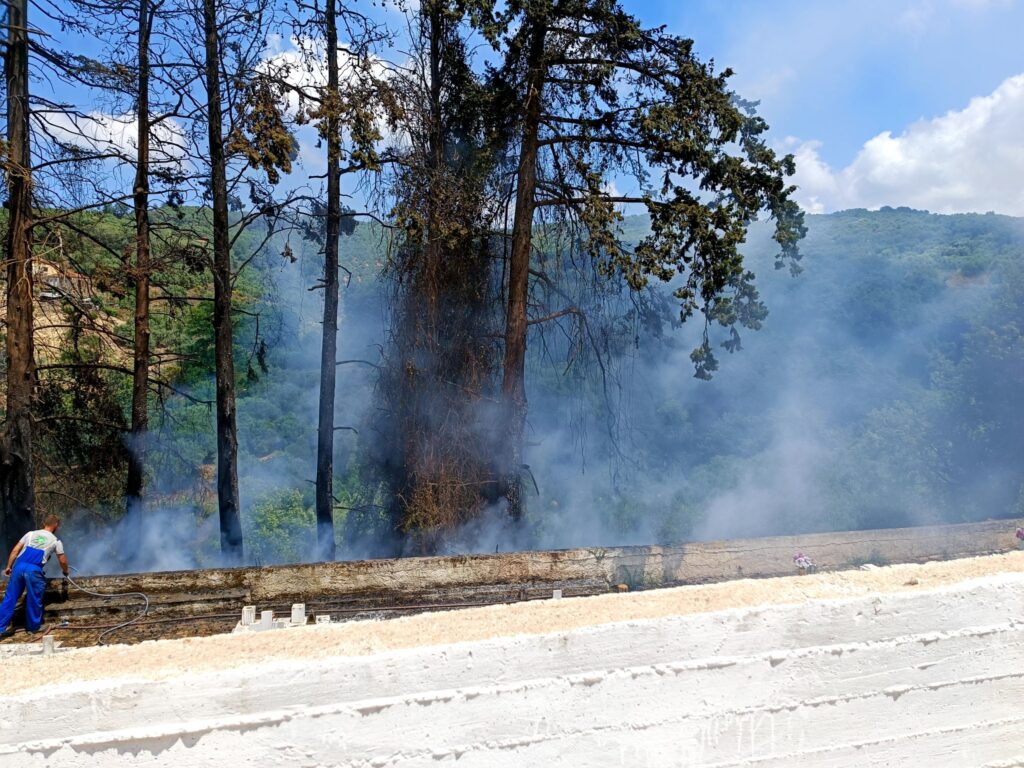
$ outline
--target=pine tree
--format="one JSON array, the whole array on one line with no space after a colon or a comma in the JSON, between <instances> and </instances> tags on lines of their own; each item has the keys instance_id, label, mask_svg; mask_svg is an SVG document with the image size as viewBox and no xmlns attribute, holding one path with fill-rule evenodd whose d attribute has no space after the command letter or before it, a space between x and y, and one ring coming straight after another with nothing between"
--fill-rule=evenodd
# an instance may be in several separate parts
<instances>
[{"instance_id":1,"label":"pine tree","mask_svg":"<svg viewBox=\"0 0 1024 768\"><path fill-rule=\"evenodd\" d=\"M35 497L33 483L32 440L32 407L36 375L33 345L32 235L33 219L32 194L32 163L29 142L29 27L27 0L16 0L8 4L8 29L5 63L7 98L7 133L5 165L9 220L6 242L7 313L6 326L7 387L5 417L0 440L0 545L8 552L23 534L34 526Z\"/></svg>"},{"instance_id":2,"label":"pine tree","mask_svg":"<svg viewBox=\"0 0 1024 768\"><path fill-rule=\"evenodd\" d=\"M699 311L705 322L704 342L691 354L699 377L708 378L717 367L707 330L715 322L730 329L725 349L739 349L738 325L756 329L767 314L738 249L750 223L763 211L776 220L775 237L780 246L779 264L788 263L796 270L797 244L804 231L800 212L784 179L794 172L793 158L776 156L762 138L768 125L754 114L754 104L741 100L728 88L729 70L717 73L693 53L693 41L670 34L662 28L645 29L613 0L533 0L508 4L504 62L493 84L510 99L502 111L518 116L515 214L509 254L502 392L506 452L502 462L509 513L515 520L522 516L521 476L527 409L525 381L531 254L539 214L578 233L582 251L600 275L621 277L632 291L642 290L652 279L674 283L682 321ZM652 233L632 250L616 234L621 205L640 205L650 216ZM626 183L634 189L626 195L611 190Z\"/></svg>"},{"instance_id":3,"label":"pine tree","mask_svg":"<svg viewBox=\"0 0 1024 768\"><path fill-rule=\"evenodd\" d=\"M206 163L208 174L204 183L210 204L212 243L210 267L214 285L213 320L215 355L217 460L217 489L222 555L227 563L238 563L244 560L237 467L238 445L236 414L236 384L233 354L233 292L237 273L258 250L236 264L231 251L242 230L258 221L264 225L263 244L270 239L287 201L274 201L269 187L259 183L252 172L261 170L270 186L280 181L280 173L289 173L296 146L283 112L283 85L264 73L262 54L267 32L272 27L272 4L267 0L255 3L229 0L204 0L191 7L203 43L192 59L202 76L202 90L196 97L201 106L207 141L193 159ZM247 211L241 201L240 188L246 188L251 205Z\"/></svg>"}]
</instances>

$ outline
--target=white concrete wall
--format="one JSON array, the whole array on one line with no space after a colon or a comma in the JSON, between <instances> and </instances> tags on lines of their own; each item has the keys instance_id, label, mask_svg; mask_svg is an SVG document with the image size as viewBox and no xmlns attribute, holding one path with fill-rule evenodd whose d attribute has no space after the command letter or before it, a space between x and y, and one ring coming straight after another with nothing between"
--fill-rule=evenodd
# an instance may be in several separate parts
<instances>
[{"instance_id":1,"label":"white concrete wall","mask_svg":"<svg viewBox=\"0 0 1024 768\"><path fill-rule=\"evenodd\" d=\"M0 699L0 764L7 768L46 766L381 766L619 766L918 766L1024 766L1024 575L1005 575L941 590L731 611L600 626L558 635L524 636L352 658L277 663L163 680L116 680L33 691Z\"/></svg>"}]
</instances>

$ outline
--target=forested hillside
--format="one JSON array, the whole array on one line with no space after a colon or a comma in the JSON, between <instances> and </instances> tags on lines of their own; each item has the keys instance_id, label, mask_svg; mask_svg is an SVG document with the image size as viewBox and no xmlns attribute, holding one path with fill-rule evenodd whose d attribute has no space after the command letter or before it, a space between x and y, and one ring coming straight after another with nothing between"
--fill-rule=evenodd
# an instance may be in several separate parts
<instances>
[{"instance_id":1,"label":"forested hillside","mask_svg":"<svg viewBox=\"0 0 1024 768\"><path fill-rule=\"evenodd\" d=\"M896 526L1018 515L1024 512L1019 458L1024 454L1024 423L1019 405L1024 377L1024 221L996 216L938 216L906 209L849 212L809 217L803 274L794 279L772 272L770 254L754 236L748 252L770 313L761 332L745 334L742 350L724 360L720 371L711 382L683 381L677 372L685 365L686 343L670 340L663 346L641 340L628 365L629 395L623 425L638 469L604 508L612 530L640 521L656 538L701 537Z\"/></svg>"},{"instance_id":2,"label":"forested hillside","mask_svg":"<svg viewBox=\"0 0 1024 768\"><path fill-rule=\"evenodd\" d=\"M677 323L670 301L649 297L642 317L624 292L621 306L605 295L605 321L624 341L607 347L605 378L594 365L568 366L573 350L537 333L529 361L533 382L528 454L531 475L526 530L512 530L497 511L449 533L443 548L464 551L657 541L952 522L1022 514L1020 458L1024 453L1024 424L1017 404L1024 381L1024 221L998 216L939 216L903 209L809 217L803 273L776 272L764 233L756 229L746 250L770 312L761 330L744 334L740 351L720 355L720 368L709 382L694 377L690 355L695 335ZM236 350L243 526L256 562L310 560L315 536L313 509L320 303L310 289L322 268L322 256L304 240L280 237L257 258L240 287ZM40 504L68 515L70 525L100 564L118 539L109 535L124 515L119 482L127 459L122 434L131 398L123 371L95 370L73 382L58 363L117 362L124 353L88 324L123 334L132 308L109 263L81 243L69 243L68 262L89 278L90 318L55 335L40 356L42 390ZM166 357L157 376L168 385L153 406L151 539L162 567L216 562L212 355L209 302L171 302L171 294L209 295L209 281L181 262L163 276L167 309L154 324L154 344ZM379 227L367 223L341 240L351 278L342 292L340 369L336 491L341 556L375 555L366 532L386 523L375 473L374 385L388 326L384 244ZM625 236L639 239L647 225L645 217L629 217L622 223ZM94 217L94 227L124 228L125 218L111 211ZM61 306L66 319L75 319L73 301L43 300L39 307Z\"/></svg>"}]
</instances>

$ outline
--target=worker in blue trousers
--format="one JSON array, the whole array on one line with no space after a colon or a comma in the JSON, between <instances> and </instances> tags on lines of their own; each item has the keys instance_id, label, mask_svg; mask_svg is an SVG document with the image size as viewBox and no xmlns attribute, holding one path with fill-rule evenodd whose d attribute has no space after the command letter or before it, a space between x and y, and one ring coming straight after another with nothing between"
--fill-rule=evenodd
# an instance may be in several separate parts
<instances>
[{"instance_id":1,"label":"worker in blue trousers","mask_svg":"<svg viewBox=\"0 0 1024 768\"><path fill-rule=\"evenodd\" d=\"M65 578L70 573L62 542L55 536L61 522L56 515L48 515L44 520L42 529L26 533L13 548L9 556L4 574L9 577L5 594L0 609L0 634L9 634L8 626L11 622L16 605L22 593L26 594L25 604L26 630L31 633L38 632L42 624L43 612L43 598L45 587L44 565L55 552Z\"/></svg>"}]
</instances>

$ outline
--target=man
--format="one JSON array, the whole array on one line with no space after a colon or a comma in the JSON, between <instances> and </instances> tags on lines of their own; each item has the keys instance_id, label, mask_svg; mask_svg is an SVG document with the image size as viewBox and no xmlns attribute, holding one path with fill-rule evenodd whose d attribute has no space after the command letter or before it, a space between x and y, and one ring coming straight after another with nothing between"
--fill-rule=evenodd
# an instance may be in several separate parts
<instances>
[{"instance_id":1,"label":"man","mask_svg":"<svg viewBox=\"0 0 1024 768\"><path fill-rule=\"evenodd\" d=\"M5 633L12 619L16 604L24 590L25 597L26 630L31 633L38 632L42 624L43 612L43 596L45 588L44 566L51 554L55 553L65 577L70 573L62 542L55 535L61 521L54 515L48 515L41 530L32 531L24 535L11 551L4 573L9 579L3 601L0 605L0 633Z\"/></svg>"}]
</instances>

